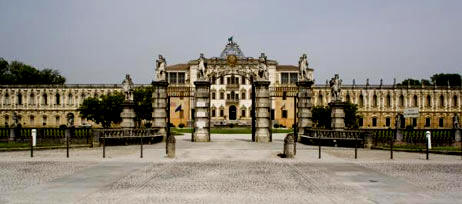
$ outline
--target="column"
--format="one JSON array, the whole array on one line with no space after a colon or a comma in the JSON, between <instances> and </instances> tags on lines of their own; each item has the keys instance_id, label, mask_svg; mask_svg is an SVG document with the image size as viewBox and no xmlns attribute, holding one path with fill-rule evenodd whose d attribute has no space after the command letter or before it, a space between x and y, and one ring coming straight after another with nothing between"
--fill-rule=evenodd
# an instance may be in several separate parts
<instances>
[{"instance_id":1,"label":"column","mask_svg":"<svg viewBox=\"0 0 462 204\"><path fill-rule=\"evenodd\" d=\"M304 80L306 81L300 81L296 83L298 87L298 100L297 107L298 111L297 115L298 127L298 135L302 135L305 134L305 128L312 128L312 114L311 110L312 106L311 99L313 94L312 89L313 81L308 81Z\"/></svg>"},{"instance_id":2,"label":"column","mask_svg":"<svg viewBox=\"0 0 462 204\"><path fill-rule=\"evenodd\" d=\"M152 103L153 110L152 117L152 128L159 129L158 133L162 135L164 137L164 141L166 140L167 122L167 110L169 103L168 105L167 98L167 92L168 82L164 81L153 81L152 84L153 88Z\"/></svg>"},{"instance_id":3,"label":"column","mask_svg":"<svg viewBox=\"0 0 462 204\"><path fill-rule=\"evenodd\" d=\"M269 95L269 89L270 81L254 81L256 98L255 111L256 112L255 117L256 122L255 139L256 142L271 142L271 122L270 117L271 103Z\"/></svg>"},{"instance_id":4,"label":"column","mask_svg":"<svg viewBox=\"0 0 462 204\"><path fill-rule=\"evenodd\" d=\"M331 129L336 130L344 130L345 128L344 117L345 119L344 107L345 109L345 103L340 101L336 101L329 103L330 108L331 106Z\"/></svg>"},{"instance_id":5,"label":"column","mask_svg":"<svg viewBox=\"0 0 462 204\"><path fill-rule=\"evenodd\" d=\"M133 101L124 101L123 105L122 103L123 109L120 115L122 119L121 126L122 128L126 129L133 128L135 127L135 123L134 119L136 115L134 111L134 105Z\"/></svg>"},{"instance_id":6,"label":"column","mask_svg":"<svg viewBox=\"0 0 462 204\"><path fill-rule=\"evenodd\" d=\"M209 98L210 92L210 85L211 85L209 81L194 81L195 87L195 118L194 125L193 142L210 142L210 116L209 112L210 106L210 102Z\"/></svg>"}]
</instances>

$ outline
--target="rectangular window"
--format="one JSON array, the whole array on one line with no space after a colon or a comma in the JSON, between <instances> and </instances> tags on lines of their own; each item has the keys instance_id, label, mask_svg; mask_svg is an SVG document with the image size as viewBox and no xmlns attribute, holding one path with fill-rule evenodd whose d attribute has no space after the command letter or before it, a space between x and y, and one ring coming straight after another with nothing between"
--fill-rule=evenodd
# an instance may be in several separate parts
<instances>
[{"instance_id":1,"label":"rectangular window","mask_svg":"<svg viewBox=\"0 0 462 204\"><path fill-rule=\"evenodd\" d=\"M229 77L225 78L228 80L226 80L227 84L233 84L231 82L231 78Z\"/></svg>"},{"instance_id":2,"label":"rectangular window","mask_svg":"<svg viewBox=\"0 0 462 204\"><path fill-rule=\"evenodd\" d=\"M216 77L214 75L211 80L212 85L213 84L216 84Z\"/></svg>"},{"instance_id":3,"label":"rectangular window","mask_svg":"<svg viewBox=\"0 0 462 204\"><path fill-rule=\"evenodd\" d=\"M273 109L271 109L271 120L274 120L275 118L275 110Z\"/></svg>"},{"instance_id":4,"label":"rectangular window","mask_svg":"<svg viewBox=\"0 0 462 204\"><path fill-rule=\"evenodd\" d=\"M281 73L281 84L288 84L289 82L289 73Z\"/></svg>"},{"instance_id":5,"label":"rectangular window","mask_svg":"<svg viewBox=\"0 0 462 204\"><path fill-rule=\"evenodd\" d=\"M183 72L179 72L178 75L178 84L185 84L185 73Z\"/></svg>"},{"instance_id":6,"label":"rectangular window","mask_svg":"<svg viewBox=\"0 0 462 204\"><path fill-rule=\"evenodd\" d=\"M359 121L358 122L360 127L364 126L363 125L363 118L359 118Z\"/></svg>"},{"instance_id":7,"label":"rectangular window","mask_svg":"<svg viewBox=\"0 0 462 204\"><path fill-rule=\"evenodd\" d=\"M284 91L282 96L282 100L286 100L286 99L287 95L286 97L287 94L288 93Z\"/></svg>"},{"instance_id":8,"label":"rectangular window","mask_svg":"<svg viewBox=\"0 0 462 204\"><path fill-rule=\"evenodd\" d=\"M56 124L59 124L60 122L60 117L58 116L56 116Z\"/></svg>"},{"instance_id":9,"label":"rectangular window","mask_svg":"<svg viewBox=\"0 0 462 204\"><path fill-rule=\"evenodd\" d=\"M245 77L242 77L241 84L243 85L247 84L246 83Z\"/></svg>"},{"instance_id":10,"label":"rectangular window","mask_svg":"<svg viewBox=\"0 0 462 204\"><path fill-rule=\"evenodd\" d=\"M412 123L413 127L416 127L417 125L417 118L412 118Z\"/></svg>"},{"instance_id":11,"label":"rectangular window","mask_svg":"<svg viewBox=\"0 0 462 204\"><path fill-rule=\"evenodd\" d=\"M214 92L212 92L212 99L216 99L216 93Z\"/></svg>"},{"instance_id":12,"label":"rectangular window","mask_svg":"<svg viewBox=\"0 0 462 204\"><path fill-rule=\"evenodd\" d=\"M439 118L439 127L444 127L444 118Z\"/></svg>"},{"instance_id":13,"label":"rectangular window","mask_svg":"<svg viewBox=\"0 0 462 204\"><path fill-rule=\"evenodd\" d=\"M242 110L241 111L241 117L246 117L246 110L244 109Z\"/></svg>"},{"instance_id":14,"label":"rectangular window","mask_svg":"<svg viewBox=\"0 0 462 204\"><path fill-rule=\"evenodd\" d=\"M386 127L390 127L391 121L391 120L388 116L386 119Z\"/></svg>"},{"instance_id":15,"label":"rectangular window","mask_svg":"<svg viewBox=\"0 0 462 204\"><path fill-rule=\"evenodd\" d=\"M375 127L377 126L377 118L372 118L372 126Z\"/></svg>"},{"instance_id":16,"label":"rectangular window","mask_svg":"<svg viewBox=\"0 0 462 204\"><path fill-rule=\"evenodd\" d=\"M211 115L213 116L211 117L216 117L216 109L212 109L211 111L212 111Z\"/></svg>"},{"instance_id":17,"label":"rectangular window","mask_svg":"<svg viewBox=\"0 0 462 204\"><path fill-rule=\"evenodd\" d=\"M246 93L244 92L241 93L241 98L242 100L246 99Z\"/></svg>"},{"instance_id":18,"label":"rectangular window","mask_svg":"<svg viewBox=\"0 0 462 204\"><path fill-rule=\"evenodd\" d=\"M224 117L224 110L222 108L220 111L220 117Z\"/></svg>"},{"instance_id":19,"label":"rectangular window","mask_svg":"<svg viewBox=\"0 0 462 204\"><path fill-rule=\"evenodd\" d=\"M220 92L220 99L224 99L224 92Z\"/></svg>"},{"instance_id":20,"label":"rectangular window","mask_svg":"<svg viewBox=\"0 0 462 204\"><path fill-rule=\"evenodd\" d=\"M282 117L280 118L287 118L287 110L282 110Z\"/></svg>"},{"instance_id":21,"label":"rectangular window","mask_svg":"<svg viewBox=\"0 0 462 204\"><path fill-rule=\"evenodd\" d=\"M227 99L230 100L231 100L231 95L229 94L227 94Z\"/></svg>"},{"instance_id":22,"label":"rectangular window","mask_svg":"<svg viewBox=\"0 0 462 204\"><path fill-rule=\"evenodd\" d=\"M295 84L297 82L298 78L298 74L296 73L290 73L290 84Z\"/></svg>"},{"instance_id":23,"label":"rectangular window","mask_svg":"<svg viewBox=\"0 0 462 204\"><path fill-rule=\"evenodd\" d=\"M168 75L168 82L171 84L176 84L177 82L177 73L175 72L169 72Z\"/></svg>"},{"instance_id":24,"label":"rectangular window","mask_svg":"<svg viewBox=\"0 0 462 204\"><path fill-rule=\"evenodd\" d=\"M223 86L224 82L224 77L222 77L224 76L220 77L220 84L222 84Z\"/></svg>"},{"instance_id":25,"label":"rectangular window","mask_svg":"<svg viewBox=\"0 0 462 204\"><path fill-rule=\"evenodd\" d=\"M431 123L431 119L430 118L426 118L425 123L425 127L430 127Z\"/></svg>"}]
</instances>

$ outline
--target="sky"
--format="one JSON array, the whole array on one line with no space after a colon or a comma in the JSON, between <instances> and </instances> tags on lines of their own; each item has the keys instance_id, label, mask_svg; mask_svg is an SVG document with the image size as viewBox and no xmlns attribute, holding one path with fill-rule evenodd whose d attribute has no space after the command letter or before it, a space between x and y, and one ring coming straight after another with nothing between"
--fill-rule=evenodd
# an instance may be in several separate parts
<instances>
[{"instance_id":1,"label":"sky","mask_svg":"<svg viewBox=\"0 0 462 204\"><path fill-rule=\"evenodd\" d=\"M383 79L385 84L392 84L395 77L398 82L407 78L428 78L435 73L462 73L462 0L355 0L285 1L263 0L259 1L245 0L221 1L215 0L193 1L164 1L80 0L69 1L55 0L0 0L0 56L9 61L16 60L41 68L58 69L67 79L67 83L99 84L104 83L121 83L126 73L130 74L135 83L150 83L153 78L156 57L161 54L166 58L168 66L198 58L201 52L207 57L218 57L225 46L228 37L233 35L246 57L258 57L262 51L270 58L281 64L297 65L299 57L304 53L308 54L310 67L314 69L315 83L323 83L338 73L344 84L351 84L354 78L357 84L364 84L368 77L373 85Z\"/></svg>"}]
</instances>

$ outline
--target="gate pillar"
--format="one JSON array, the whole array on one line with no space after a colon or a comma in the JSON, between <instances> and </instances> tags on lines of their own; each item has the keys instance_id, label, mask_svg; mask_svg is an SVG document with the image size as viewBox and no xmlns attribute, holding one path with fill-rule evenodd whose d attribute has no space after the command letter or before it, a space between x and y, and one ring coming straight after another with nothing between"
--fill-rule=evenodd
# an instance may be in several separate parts
<instances>
[{"instance_id":1,"label":"gate pillar","mask_svg":"<svg viewBox=\"0 0 462 204\"><path fill-rule=\"evenodd\" d=\"M313 81L305 80L301 81L299 81L296 83L298 87L298 100L297 107L298 111L297 116L298 125L297 130L298 128L298 135L302 135L306 133L304 128L312 128L312 114L311 110L312 106L311 100L313 93L312 94L312 89Z\"/></svg>"},{"instance_id":2,"label":"gate pillar","mask_svg":"<svg viewBox=\"0 0 462 204\"><path fill-rule=\"evenodd\" d=\"M211 85L209 81L194 81L195 89L194 99L195 103L195 114L193 138L193 142L210 142L210 113L209 115L210 107L210 85Z\"/></svg>"},{"instance_id":3,"label":"gate pillar","mask_svg":"<svg viewBox=\"0 0 462 204\"><path fill-rule=\"evenodd\" d=\"M256 142L271 142L271 121L270 119L271 105L269 89L270 81L254 81L255 89L255 96L256 100L255 109L255 118L254 118L256 122L255 139Z\"/></svg>"},{"instance_id":4,"label":"gate pillar","mask_svg":"<svg viewBox=\"0 0 462 204\"><path fill-rule=\"evenodd\" d=\"M167 101L167 92L168 82L164 81L153 81L152 84L153 88L152 101L153 112L152 113L152 128L159 129L158 133L162 135L163 137L163 141L166 141L167 131L167 113L168 105L169 105Z\"/></svg>"}]
</instances>

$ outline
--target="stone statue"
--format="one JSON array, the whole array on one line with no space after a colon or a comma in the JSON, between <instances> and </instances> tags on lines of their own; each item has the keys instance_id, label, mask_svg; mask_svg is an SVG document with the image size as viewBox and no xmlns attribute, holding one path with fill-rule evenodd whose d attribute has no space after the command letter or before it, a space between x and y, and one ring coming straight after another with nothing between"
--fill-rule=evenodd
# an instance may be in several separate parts
<instances>
[{"instance_id":1,"label":"stone statue","mask_svg":"<svg viewBox=\"0 0 462 204\"><path fill-rule=\"evenodd\" d=\"M308 55L304 54L300 57L299 64L299 80L312 80L312 76L309 76L309 67L307 56Z\"/></svg>"},{"instance_id":2,"label":"stone statue","mask_svg":"<svg viewBox=\"0 0 462 204\"><path fill-rule=\"evenodd\" d=\"M266 57L265 53L261 53L261 54L258 61L259 62L258 67L257 75L258 79L263 80L268 80L269 78L268 74L267 61L267 55Z\"/></svg>"},{"instance_id":3,"label":"stone statue","mask_svg":"<svg viewBox=\"0 0 462 204\"><path fill-rule=\"evenodd\" d=\"M17 112L14 112L13 114L13 118L12 118L14 122L14 127L18 127L19 125L19 116Z\"/></svg>"},{"instance_id":4,"label":"stone statue","mask_svg":"<svg viewBox=\"0 0 462 204\"><path fill-rule=\"evenodd\" d=\"M395 127L397 130L400 125L401 123L401 114L397 114L395 117Z\"/></svg>"},{"instance_id":5,"label":"stone statue","mask_svg":"<svg viewBox=\"0 0 462 204\"><path fill-rule=\"evenodd\" d=\"M460 127L459 122L459 118L458 114L455 114L454 118L454 122L453 126L454 124L454 129L459 129Z\"/></svg>"},{"instance_id":6,"label":"stone statue","mask_svg":"<svg viewBox=\"0 0 462 204\"><path fill-rule=\"evenodd\" d=\"M204 79L205 75L206 77L207 71L207 70L205 62L205 58L203 53L201 53L199 59L198 71L199 75L199 79Z\"/></svg>"},{"instance_id":7,"label":"stone statue","mask_svg":"<svg viewBox=\"0 0 462 204\"><path fill-rule=\"evenodd\" d=\"M131 78L129 74L126 74L126 76L123 82L122 81L122 86L124 93L125 97L125 101L132 101L134 100L133 93L133 89L134 85Z\"/></svg>"},{"instance_id":8,"label":"stone statue","mask_svg":"<svg viewBox=\"0 0 462 204\"><path fill-rule=\"evenodd\" d=\"M330 80L329 84L330 84L332 99L332 101L341 101L341 96L340 94L341 90L341 86L342 80L339 79L339 75L337 74L335 74L335 77Z\"/></svg>"},{"instance_id":9,"label":"stone statue","mask_svg":"<svg viewBox=\"0 0 462 204\"><path fill-rule=\"evenodd\" d=\"M156 80L159 81L165 81L166 79L166 62L165 58L161 55L159 55L157 60L156 61Z\"/></svg>"},{"instance_id":10,"label":"stone statue","mask_svg":"<svg viewBox=\"0 0 462 204\"><path fill-rule=\"evenodd\" d=\"M74 114L72 113L68 113L66 117L67 119L67 127L73 127L74 125Z\"/></svg>"}]
</instances>

